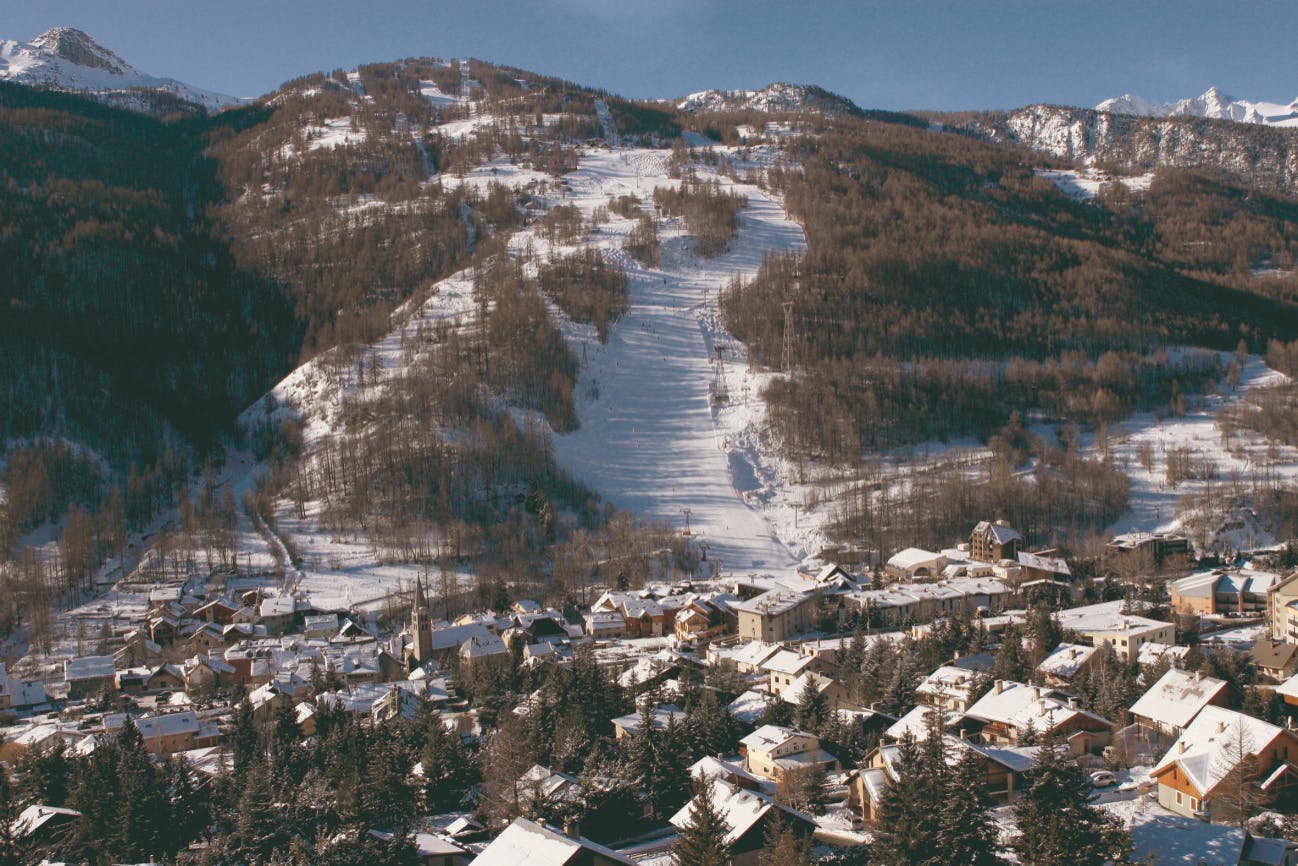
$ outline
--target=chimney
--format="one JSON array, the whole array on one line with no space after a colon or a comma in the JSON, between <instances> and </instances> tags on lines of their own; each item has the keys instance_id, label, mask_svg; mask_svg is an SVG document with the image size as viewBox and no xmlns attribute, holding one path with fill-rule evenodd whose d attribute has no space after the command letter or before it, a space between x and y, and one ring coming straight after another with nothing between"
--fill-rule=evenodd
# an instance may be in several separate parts
<instances>
[{"instance_id":1,"label":"chimney","mask_svg":"<svg viewBox=\"0 0 1298 866\"><path fill-rule=\"evenodd\" d=\"M1032 695L1034 699L1041 699L1041 689L1037 686L1032 686Z\"/></svg>"},{"instance_id":2,"label":"chimney","mask_svg":"<svg viewBox=\"0 0 1298 866\"><path fill-rule=\"evenodd\" d=\"M1004 691L1005 685L1004 680L997 679L994 683L994 695L1000 695Z\"/></svg>"},{"instance_id":3,"label":"chimney","mask_svg":"<svg viewBox=\"0 0 1298 866\"><path fill-rule=\"evenodd\" d=\"M1179 745L1179 754L1184 754L1188 749L1188 744L1183 740L1181 740L1178 745Z\"/></svg>"},{"instance_id":4,"label":"chimney","mask_svg":"<svg viewBox=\"0 0 1298 866\"><path fill-rule=\"evenodd\" d=\"M1219 720L1216 724L1216 733L1220 734L1224 733L1226 729L1226 725L1224 721Z\"/></svg>"},{"instance_id":5,"label":"chimney","mask_svg":"<svg viewBox=\"0 0 1298 866\"><path fill-rule=\"evenodd\" d=\"M962 728L959 731L959 737L962 741L966 739L966 729Z\"/></svg>"},{"instance_id":6,"label":"chimney","mask_svg":"<svg viewBox=\"0 0 1298 866\"><path fill-rule=\"evenodd\" d=\"M1044 699L1038 699L1036 702L1037 713L1040 715L1044 715L1046 711L1046 704Z\"/></svg>"},{"instance_id":7,"label":"chimney","mask_svg":"<svg viewBox=\"0 0 1298 866\"><path fill-rule=\"evenodd\" d=\"M1201 682L1203 677L1202 670L1197 670L1194 674L1194 682Z\"/></svg>"},{"instance_id":8,"label":"chimney","mask_svg":"<svg viewBox=\"0 0 1298 866\"><path fill-rule=\"evenodd\" d=\"M1068 705L1070 709L1076 710L1078 707L1078 699L1075 697L1070 697L1068 700Z\"/></svg>"}]
</instances>

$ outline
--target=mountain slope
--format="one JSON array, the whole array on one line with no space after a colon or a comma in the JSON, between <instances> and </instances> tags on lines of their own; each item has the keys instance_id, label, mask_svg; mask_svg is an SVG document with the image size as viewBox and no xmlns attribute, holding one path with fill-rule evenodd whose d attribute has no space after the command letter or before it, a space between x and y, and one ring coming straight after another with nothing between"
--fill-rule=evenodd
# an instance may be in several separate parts
<instances>
[{"instance_id":1,"label":"mountain slope","mask_svg":"<svg viewBox=\"0 0 1298 866\"><path fill-rule=\"evenodd\" d=\"M786 113L804 111L821 112L827 114L861 114L861 109L848 99L815 86L777 82L758 90L723 90L711 89L691 94L676 103L677 110L692 113L703 112L748 111L764 113Z\"/></svg>"},{"instance_id":2,"label":"mountain slope","mask_svg":"<svg viewBox=\"0 0 1298 866\"><path fill-rule=\"evenodd\" d=\"M1293 129L1188 116L1149 117L1065 106L1033 105L1007 112L979 112L962 115L934 116L945 124L956 126L999 141L1017 143L1061 159L1114 166L1139 173L1161 166L1205 171L1266 192L1298 195L1298 137Z\"/></svg>"},{"instance_id":3,"label":"mountain slope","mask_svg":"<svg viewBox=\"0 0 1298 866\"><path fill-rule=\"evenodd\" d=\"M117 106L152 112L161 105L155 97L169 97L213 111L241 103L239 99L193 86L170 78L153 76L136 69L110 50L100 45L84 32L70 28L53 28L28 43L15 40L0 40L0 80L41 88L90 93L100 100Z\"/></svg>"},{"instance_id":4,"label":"mountain slope","mask_svg":"<svg viewBox=\"0 0 1298 866\"><path fill-rule=\"evenodd\" d=\"M1234 99L1215 87L1211 87L1200 96L1163 103L1158 103L1130 94L1104 100L1095 107L1097 111L1113 113L1154 117L1182 116L1207 118L1273 126L1298 126L1298 100L1285 104Z\"/></svg>"}]
</instances>

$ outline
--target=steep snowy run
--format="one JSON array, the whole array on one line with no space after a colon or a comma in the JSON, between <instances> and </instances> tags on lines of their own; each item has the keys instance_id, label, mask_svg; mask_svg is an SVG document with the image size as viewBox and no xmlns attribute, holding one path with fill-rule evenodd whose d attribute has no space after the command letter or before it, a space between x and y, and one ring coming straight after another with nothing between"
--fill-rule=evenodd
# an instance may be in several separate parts
<instances>
[{"instance_id":1,"label":"steep snowy run","mask_svg":"<svg viewBox=\"0 0 1298 866\"><path fill-rule=\"evenodd\" d=\"M1130 94L1104 100L1096 106L1096 110L1111 113L1153 117L1200 117L1275 126L1298 126L1298 99L1286 104L1258 101L1236 100L1215 87L1211 87L1200 96L1163 103L1159 103Z\"/></svg>"},{"instance_id":2,"label":"steep snowy run","mask_svg":"<svg viewBox=\"0 0 1298 866\"><path fill-rule=\"evenodd\" d=\"M54 28L38 36L30 43L13 40L0 40L0 79L29 86L68 91L87 92L116 103L126 102L129 108L129 97L140 91L159 91L213 111L240 103L238 98L202 89L170 78L152 76L137 69L81 31L69 28Z\"/></svg>"}]
</instances>

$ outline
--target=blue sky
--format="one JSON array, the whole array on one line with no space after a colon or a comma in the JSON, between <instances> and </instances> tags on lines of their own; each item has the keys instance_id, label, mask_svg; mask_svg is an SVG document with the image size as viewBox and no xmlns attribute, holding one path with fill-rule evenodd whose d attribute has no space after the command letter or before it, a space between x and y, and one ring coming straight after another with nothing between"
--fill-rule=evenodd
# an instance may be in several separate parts
<instances>
[{"instance_id":1,"label":"blue sky","mask_svg":"<svg viewBox=\"0 0 1298 866\"><path fill-rule=\"evenodd\" d=\"M367 0L306 2L227 0L7 0L0 16L0 38L29 39L53 25L79 27L141 69L233 95L257 96L300 74L408 56L476 57L559 76L633 97L675 96L710 87L758 87L775 80L815 83L850 97L864 107L951 109L1013 107L1037 101L1087 105L1127 92L1162 100L1196 95L1213 84L1238 97L1288 102L1298 96L1298 21L1293 3L1234 0L1159 2L1092 0L896 0L892 2L676 0L459 0Z\"/></svg>"}]
</instances>

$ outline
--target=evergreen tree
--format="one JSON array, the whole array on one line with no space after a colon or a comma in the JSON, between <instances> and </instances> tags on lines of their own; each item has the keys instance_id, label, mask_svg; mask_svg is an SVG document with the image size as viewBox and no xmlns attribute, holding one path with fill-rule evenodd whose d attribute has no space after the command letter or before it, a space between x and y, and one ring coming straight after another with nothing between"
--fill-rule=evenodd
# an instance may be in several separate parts
<instances>
[{"instance_id":1,"label":"evergreen tree","mask_svg":"<svg viewBox=\"0 0 1298 866\"><path fill-rule=\"evenodd\" d=\"M798 836L781 813L777 813L768 824L765 835L765 849L759 857L758 862L761 866L810 866L814 863L811 837L807 835Z\"/></svg>"},{"instance_id":2,"label":"evergreen tree","mask_svg":"<svg viewBox=\"0 0 1298 866\"><path fill-rule=\"evenodd\" d=\"M421 757L424 781L424 796L425 808L434 812L440 812L458 806L472 780L473 774L470 757L459 734L448 730L434 717L429 724L425 743Z\"/></svg>"},{"instance_id":3,"label":"evergreen tree","mask_svg":"<svg viewBox=\"0 0 1298 866\"><path fill-rule=\"evenodd\" d=\"M795 725L801 730L819 734L830 717L831 710L827 699L817 686L815 675L807 675L798 697L798 701L794 714Z\"/></svg>"},{"instance_id":4,"label":"evergreen tree","mask_svg":"<svg viewBox=\"0 0 1298 866\"><path fill-rule=\"evenodd\" d=\"M878 813L878 831L873 853L876 862L882 866L925 866L940 861L934 860L939 850L939 809L935 800L930 797L921 747L908 731L898 745L898 753L893 769L897 781L893 781L891 773Z\"/></svg>"},{"instance_id":5,"label":"evergreen tree","mask_svg":"<svg viewBox=\"0 0 1298 866\"><path fill-rule=\"evenodd\" d=\"M1014 810L1020 834L1013 846L1024 866L1100 866L1110 860L1121 861L1130 849L1130 838L1117 817L1091 804L1092 788L1084 773L1066 753L1066 748L1056 736L1048 733L1043 737L1038 752L1038 766L1028 773L1028 784Z\"/></svg>"},{"instance_id":6,"label":"evergreen tree","mask_svg":"<svg viewBox=\"0 0 1298 866\"><path fill-rule=\"evenodd\" d=\"M973 749L967 749L948 777L945 787L940 818L940 829L944 850L950 862L970 866L994 866L1003 862L997 854L998 842L997 826L989 811L995 803L986 791L985 770L982 759Z\"/></svg>"},{"instance_id":7,"label":"evergreen tree","mask_svg":"<svg viewBox=\"0 0 1298 866\"><path fill-rule=\"evenodd\" d=\"M689 823L680 829L672 848L674 863L678 866L726 866L730 860L730 851L726 839L728 828L723 818L717 810L714 802L715 784L711 779L704 781L695 781L693 789L694 795L691 802Z\"/></svg>"}]
</instances>

